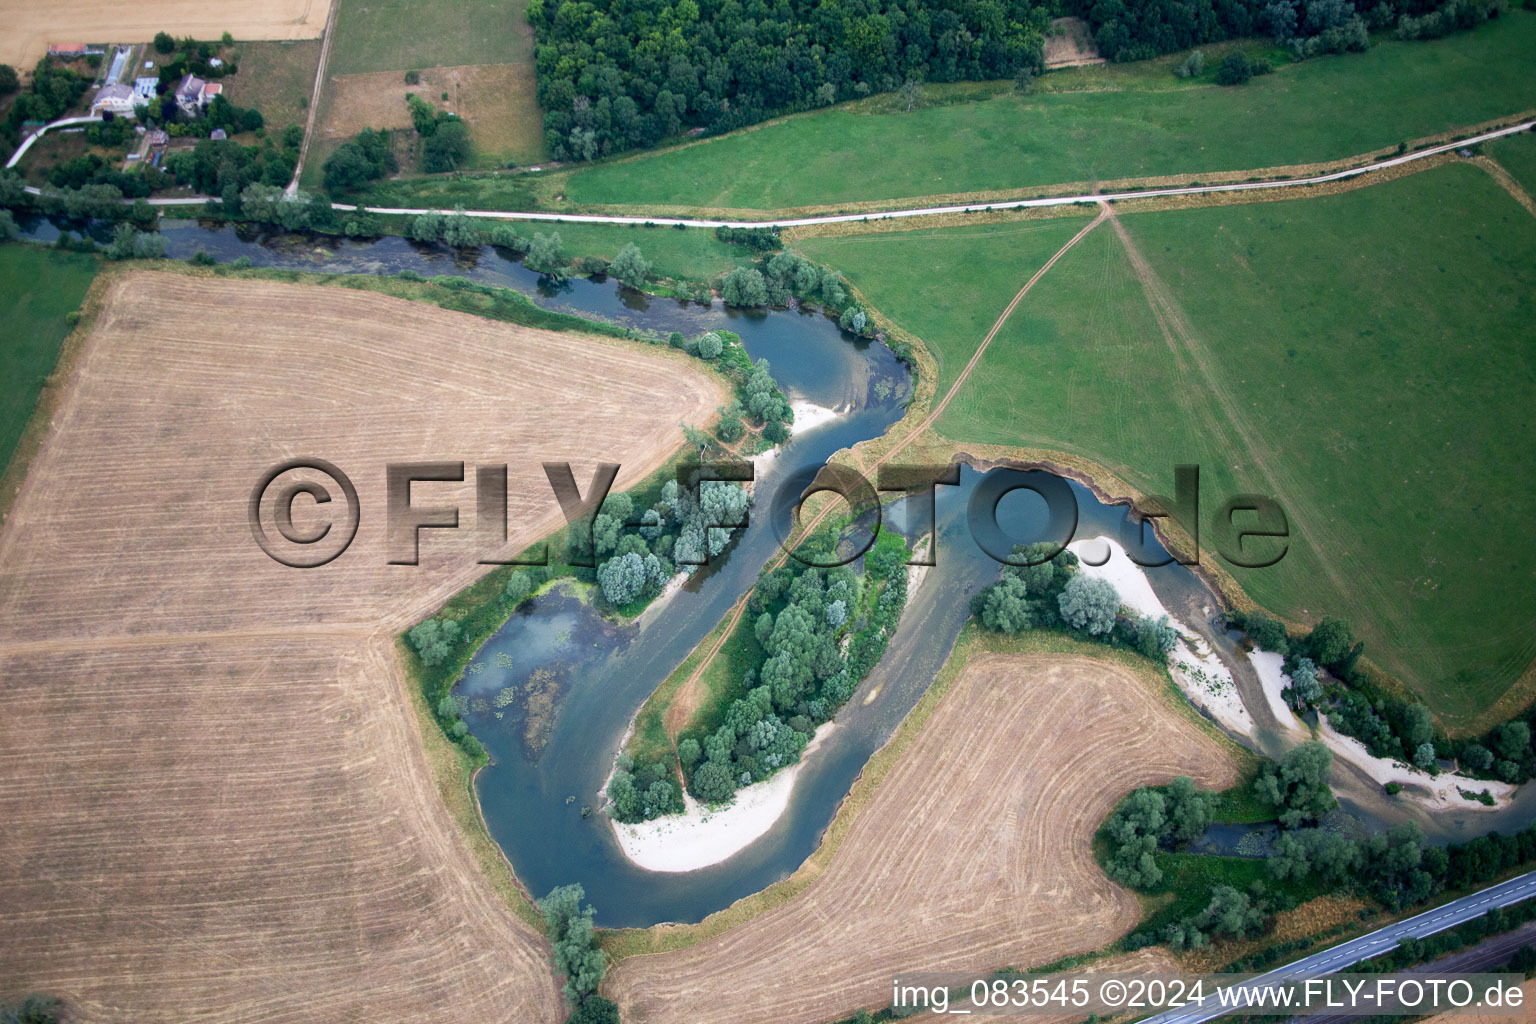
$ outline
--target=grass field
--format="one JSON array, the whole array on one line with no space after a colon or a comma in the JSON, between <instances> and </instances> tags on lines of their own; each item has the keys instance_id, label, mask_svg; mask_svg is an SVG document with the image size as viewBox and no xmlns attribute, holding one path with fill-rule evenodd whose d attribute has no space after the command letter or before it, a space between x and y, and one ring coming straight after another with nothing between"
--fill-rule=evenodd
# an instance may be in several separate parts
<instances>
[{"instance_id":1,"label":"grass field","mask_svg":"<svg viewBox=\"0 0 1536 1024\"><path fill-rule=\"evenodd\" d=\"M422 69L417 85L407 84L401 71L388 71L330 76L325 112L316 129L320 140L348 141L364 128L393 129L408 134L412 124L406 98L411 92L430 100L435 107L457 114L468 124L474 149L467 170L495 169L510 164L535 164L545 156L541 114L536 104L533 66L529 64L493 64ZM415 161L398 149L404 171L414 170Z\"/></svg>"},{"instance_id":2,"label":"grass field","mask_svg":"<svg viewBox=\"0 0 1536 1024\"><path fill-rule=\"evenodd\" d=\"M972 657L861 808L829 864L795 897L729 930L687 948L623 960L604 985L628 1024L707 1019L752 1024L814 1024L889 1004L891 972L906 969L965 971L1038 964L1100 948L1130 929L1141 916L1140 902L1108 880L1092 858L1092 833L1115 803L1137 785L1188 773L1206 785L1225 786L1237 776L1227 748L1166 697L1165 681L1143 662L1139 671L1115 659L1066 655L981 655ZM699 1015L699 1001L707 996L709 1011Z\"/></svg>"},{"instance_id":3,"label":"grass field","mask_svg":"<svg viewBox=\"0 0 1536 1024\"><path fill-rule=\"evenodd\" d=\"M441 0L433 3L429 14L410 0L340 0L328 75L487 64L528 63L533 60L533 34L523 15L527 0L501 4L493 0Z\"/></svg>"},{"instance_id":4,"label":"grass field","mask_svg":"<svg viewBox=\"0 0 1536 1024\"><path fill-rule=\"evenodd\" d=\"M1005 92L985 101L937 106L908 113L865 114L843 106L649 156L609 163L572 173L564 190L574 204L666 204L710 208L775 209L994 190L1014 190L1059 183L1256 168L1333 160L1536 107L1536 77L1528 73L1536 54L1536 13L1516 10L1480 28L1431 43L1383 43L1362 54L1317 59L1282 68L1241 88L1180 84L1159 61L1125 71L1121 66L1078 68L1064 73L1079 91L1017 95Z\"/></svg>"},{"instance_id":5,"label":"grass field","mask_svg":"<svg viewBox=\"0 0 1536 1024\"><path fill-rule=\"evenodd\" d=\"M1532 195L1536 197L1536 133L1523 133L1516 136L1498 140L1485 147L1488 154L1500 164Z\"/></svg>"},{"instance_id":6,"label":"grass field","mask_svg":"<svg viewBox=\"0 0 1536 1024\"><path fill-rule=\"evenodd\" d=\"M63 340L73 328L67 317L78 310L100 262L92 256L65 253L26 244L4 244L0 246L0 318L6 325L6 342L0 349L0 415L0 474L9 463L49 375L53 372Z\"/></svg>"},{"instance_id":7,"label":"grass field","mask_svg":"<svg viewBox=\"0 0 1536 1024\"><path fill-rule=\"evenodd\" d=\"M226 97L235 104L260 110L269 130L280 131L290 124L305 125L307 117L307 104L312 92L321 45L319 40L243 42L238 45L240 56L238 73L222 80Z\"/></svg>"},{"instance_id":8,"label":"grass field","mask_svg":"<svg viewBox=\"0 0 1536 1024\"><path fill-rule=\"evenodd\" d=\"M539 163L545 157L542 116L536 100L533 66L533 33L524 16L526 0L501 5L490 0L446 0L433 4L429 16L408 0L341 0L315 144L305 175L306 184L317 184L324 157L363 128L407 128L411 125L403 95L414 91L438 107L458 114L469 123L474 156L467 170L484 170ZM420 84L407 87L402 76L407 69L420 72ZM403 152L402 171L415 170L409 151Z\"/></svg>"},{"instance_id":9,"label":"grass field","mask_svg":"<svg viewBox=\"0 0 1536 1024\"><path fill-rule=\"evenodd\" d=\"M1525 541L1525 506L1536 482L1530 458L1536 430L1526 412L1536 376L1530 355L1536 306L1536 236L1527 213L1478 168L1454 165L1358 191L1306 200L1122 216L1135 260L1110 221L1100 225L1046 275L1012 316L936 426L949 439L1061 450L1092 460L1145 492L1167 492L1175 463L1200 464L1205 522L1227 496L1248 490L1273 495L1288 511L1294 540L1276 568L1233 571L1250 597L1290 619L1309 622L1330 613L1353 621L1371 658L1417 690L1452 728L1477 726L1532 661L1536 554ZM925 339L950 379L995 317L1071 224L806 240L806 254L841 268L878 308ZM967 266L998 265L972 309L934 315L952 286L935 272L963 245L975 248Z\"/></svg>"},{"instance_id":10,"label":"grass field","mask_svg":"<svg viewBox=\"0 0 1536 1024\"><path fill-rule=\"evenodd\" d=\"M682 443L677 418L704 418L722 399L715 381L676 356L634 343L538 331L370 292L165 271L118 270L102 287L92 327L26 488L0 534L0 675L7 687L0 731L0 993L42 990L64 998L83 1021L443 1020L445 1016L553 1024L568 1016L541 937L511 912L483 873L486 850L466 845L452 822L466 816L464 779L441 796L428 762L453 757L405 678L394 637L486 571L469 530L424 540L420 567L388 566L383 465L394 460L454 457L509 466L511 545L521 547L561 521L538 460L581 433L583 477L597 460L622 463L621 487L643 479ZM362 517L352 548L322 569L295 572L267 558L252 540L245 503L262 470L298 453L331 459L355 480ZM475 507L472 470L469 485L431 484L432 500ZM314 504L295 509L299 530L313 528Z\"/></svg>"}]
</instances>

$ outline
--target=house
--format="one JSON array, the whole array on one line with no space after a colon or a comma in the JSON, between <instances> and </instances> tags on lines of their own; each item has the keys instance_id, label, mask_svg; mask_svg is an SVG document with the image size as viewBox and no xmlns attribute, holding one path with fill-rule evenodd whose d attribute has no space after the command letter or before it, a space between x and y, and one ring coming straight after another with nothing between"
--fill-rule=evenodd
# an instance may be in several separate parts
<instances>
[{"instance_id":1,"label":"house","mask_svg":"<svg viewBox=\"0 0 1536 1024\"><path fill-rule=\"evenodd\" d=\"M147 142L150 148L165 147L169 141L169 136L167 132L161 129L153 129L147 133Z\"/></svg>"},{"instance_id":2,"label":"house","mask_svg":"<svg viewBox=\"0 0 1536 1024\"><path fill-rule=\"evenodd\" d=\"M103 87L96 94L90 107L92 115L102 115L110 113L114 116L135 116L135 107L137 103L135 90L125 85L115 83Z\"/></svg>"},{"instance_id":3,"label":"house","mask_svg":"<svg viewBox=\"0 0 1536 1024\"><path fill-rule=\"evenodd\" d=\"M141 105L149 105L157 96L159 80L157 76L145 76L136 78L134 84L134 91L141 101Z\"/></svg>"},{"instance_id":4,"label":"house","mask_svg":"<svg viewBox=\"0 0 1536 1024\"><path fill-rule=\"evenodd\" d=\"M176 104L187 117L197 117L210 102L223 91L220 83L209 83L191 74L187 74L175 90Z\"/></svg>"}]
</instances>

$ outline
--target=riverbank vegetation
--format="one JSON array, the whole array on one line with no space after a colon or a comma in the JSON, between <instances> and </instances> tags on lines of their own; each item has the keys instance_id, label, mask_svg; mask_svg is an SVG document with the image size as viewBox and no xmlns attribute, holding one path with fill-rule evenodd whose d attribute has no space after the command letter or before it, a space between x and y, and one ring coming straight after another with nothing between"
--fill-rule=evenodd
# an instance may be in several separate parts
<instances>
[{"instance_id":1,"label":"riverbank vegetation","mask_svg":"<svg viewBox=\"0 0 1536 1024\"><path fill-rule=\"evenodd\" d=\"M1326 785L1332 754L1320 743L1308 742L1291 749L1279 764L1266 764L1252 788L1271 807L1282 829L1262 856L1224 856L1187 852L1182 847L1200 836L1212 821L1216 794L1202 792L1188 779L1177 779L1165 787L1143 787L1125 799L1105 821L1095 843L1100 862L1112 879L1154 897L1170 894L1122 944L1130 950L1156 943L1178 950L1202 949L1216 941L1259 937L1270 927L1272 916L1319 896L1349 894L1394 913L1427 903L1443 890L1469 890L1536 862L1536 825L1509 837L1495 833L1445 847L1431 845L1413 822L1361 837L1319 823L1337 803Z\"/></svg>"},{"instance_id":2,"label":"riverbank vegetation","mask_svg":"<svg viewBox=\"0 0 1536 1024\"><path fill-rule=\"evenodd\" d=\"M637 822L679 811L683 806L679 775L697 800L713 806L728 802L739 788L755 783L796 762L818 726L830 720L878 661L905 605L907 546L898 533L883 530L856 570L848 564L825 569L806 564L832 562L843 531L826 527L802 543L786 563L761 573L732 639L731 679L694 707L672 750L665 750L638 760L629 751L622 754L608 787L609 813L620 822Z\"/></svg>"},{"instance_id":3,"label":"riverbank vegetation","mask_svg":"<svg viewBox=\"0 0 1536 1024\"><path fill-rule=\"evenodd\" d=\"M937 432L958 442L1064 453L1098 466L1139 493L1168 493L1175 464L1199 464L1206 510L1239 493L1271 494L1285 510L1293 537L1282 561L1266 569L1229 568L1247 598L1293 623L1315 622L1325 613L1351 622L1374 662L1419 695L1454 735L1478 734L1526 703L1530 692L1510 692L1530 661L1526 638L1536 607L1523 581L1536 567L1536 552L1523 542L1523 503L1536 484L1522 410L1534 380L1521 354L1536 277L1536 246L1526 213L1478 167L1452 164L1340 194L1253 205L1128 214L1091 232L1043 277L1003 327L936 424ZM943 381L953 380L1021 284L1082 224L1077 219L803 240L809 257L840 268L869 304L934 351ZM953 304L950 279L927 272L967 248L967 303ZM1135 407L1137 430L1123 431L1103 409Z\"/></svg>"},{"instance_id":4,"label":"riverbank vegetation","mask_svg":"<svg viewBox=\"0 0 1536 1024\"><path fill-rule=\"evenodd\" d=\"M1229 624L1245 631L1253 647L1283 656L1283 669L1292 682L1284 692L1285 699L1299 714L1315 709L1337 732L1360 739L1372 756L1403 762L1435 775L1442 760L1454 760L1458 772L1479 779L1495 779L1518 785L1536 777L1536 750L1532 744L1536 705L1476 736L1452 737L1436 725L1430 707L1416 698L1379 684L1358 666L1365 644L1356 641L1349 624L1327 616L1305 636L1292 638L1284 624L1258 611L1228 614Z\"/></svg>"},{"instance_id":5,"label":"riverbank vegetation","mask_svg":"<svg viewBox=\"0 0 1536 1024\"><path fill-rule=\"evenodd\" d=\"M1177 644L1177 633L1165 615L1158 620L1124 613L1119 593L1109 580L1080 573L1077 556L1067 550L1056 551L1055 544L1041 542L1026 546L1016 546L1011 553L1012 563L1003 565L1002 577L975 595L971 601L972 613L986 630L1004 633L1017 633L1032 629L1062 630L1074 634L1077 638L1131 649L1160 664Z\"/></svg>"}]
</instances>

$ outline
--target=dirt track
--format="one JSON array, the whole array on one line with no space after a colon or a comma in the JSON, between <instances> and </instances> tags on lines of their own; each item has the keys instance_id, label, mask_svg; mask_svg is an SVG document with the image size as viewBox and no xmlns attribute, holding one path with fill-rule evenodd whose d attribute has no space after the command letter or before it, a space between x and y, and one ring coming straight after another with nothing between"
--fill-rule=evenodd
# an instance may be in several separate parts
<instances>
[{"instance_id":1,"label":"dirt track","mask_svg":"<svg viewBox=\"0 0 1536 1024\"><path fill-rule=\"evenodd\" d=\"M626 1024L812 1024L887 1005L894 972L979 970L1037 964L1098 947L1126 932L1141 915L1137 898L1110 882L1091 857L1092 832L1118 799L1135 786L1187 774L1212 787L1235 781L1235 768L1219 745L1127 669L1096 660L1056 655L984 655L971 661L905 755L862 810L825 874L788 902L720 935L679 951L626 958L611 975L605 989L620 1004Z\"/></svg>"},{"instance_id":2,"label":"dirt track","mask_svg":"<svg viewBox=\"0 0 1536 1024\"><path fill-rule=\"evenodd\" d=\"M654 468L679 442L678 420L703 421L721 399L715 383L681 362L614 344L517 328L376 294L253 281L201 280L165 272L118 275L0 542L0 892L0 997L37 989L66 998L83 1021L559 1021L565 1013L542 940L501 903L466 851L428 770L392 636L480 573L470 538L425 537L421 567L388 566L382 546L384 461L457 458L509 463L513 544L530 542L558 515L539 461L570 458L584 488L594 461L622 462L621 486ZM355 478L363 514L356 542L339 559L315 571L280 567L257 549L244 515L250 489L264 467L296 453L326 457ZM466 528L474 524L475 500L453 484L417 484L415 501L438 504L457 492Z\"/></svg>"},{"instance_id":3,"label":"dirt track","mask_svg":"<svg viewBox=\"0 0 1536 1024\"><path fill-rule=\"evenodd\" d=\"M322 34L328 14L328 0L259 0L255 2L164 0L130 4L105 0L0 0L0 20L7 28L0 40L0 62L11 63L19 70L30 70L51 43L149 42L157 31L167 31L179 39L185 35L216 40L227 30L238 40L314 39Z\"/></svg>"}]
</instances>

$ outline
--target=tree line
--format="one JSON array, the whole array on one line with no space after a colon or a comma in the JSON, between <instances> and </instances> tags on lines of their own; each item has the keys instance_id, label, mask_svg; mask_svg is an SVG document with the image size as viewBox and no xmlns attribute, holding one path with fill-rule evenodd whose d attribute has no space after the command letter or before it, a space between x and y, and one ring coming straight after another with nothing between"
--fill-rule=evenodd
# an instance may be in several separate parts
<instances>
[{"instance_id":1,"label":"tree line","mask_svg":"<svg viewBox=\"0 0 1536 1024\"><path fill-rule=\"evenodd\" d=\"M585 902L585 891L579 883L555 888L537 903L545 921L546 935L551 944L554 967L566 980L562 992L573 1011L565 1024L620 1024L617 1005L596 993L607 968L607 958L599 946L593 924L594 908Z\"/></svg>"},{"instance_id":2,"label":"tree line","mask_svg":"<svg viewBox=\"0 0 1536 1024\"><path fill-rule=\"evenodd\" d=\"M1476 25L1506 9L1507 0L1080 0L1076 11L1087 20L1100 55L1114 61L1134 61L1226 39L1267 36L1302 59L1322 54L1364 50L1370 45L1370 32L1395 28L1399 39L1431 38ZM1235 79L1222 84L1241 84Z\"/></svg>"},{"instance_id":3,"label":"tree line","mask_svg":"<svg viewBox=\"0 0 1536 1024\"><path fill-rule=\"evenodd\" d=\"M537 99L543 111L547 149L556 160L585 160L655 143L690 128L722 133L778 114L823 107L839 101L896 89L907 80L947 81L1010 78L1022 67L1038 69L1052 8L1024 0L968 0L937 3L920 0L808 0L703 2L684 0L644 7L575 0L531 0L525 13L536 34Z\"/></svg>"}]
</instances>

